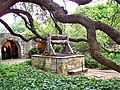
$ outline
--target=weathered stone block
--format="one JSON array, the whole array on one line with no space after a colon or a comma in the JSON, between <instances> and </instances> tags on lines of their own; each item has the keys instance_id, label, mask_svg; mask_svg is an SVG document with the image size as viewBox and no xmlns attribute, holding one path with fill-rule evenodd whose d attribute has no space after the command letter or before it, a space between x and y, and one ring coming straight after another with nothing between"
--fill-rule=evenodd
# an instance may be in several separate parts
<instances>
[{"instance_id":1,"label":"weathered stone block","mask_svg":"<svg viewBox=\"0 0 120 90\"><path fill-rule=\"evenodd\" d=\"M62 56L63 57L57 56L51 56L37 55L33 55L32 57L33 61L32 59L32 65L38 68L38 67L42 69L44 69L48 71L55 72L58 74L64 75L68 75L68 71L76 69L85 67L84 58L84 56L82 55L76 55Z\"/></svg>"}]
</instances>

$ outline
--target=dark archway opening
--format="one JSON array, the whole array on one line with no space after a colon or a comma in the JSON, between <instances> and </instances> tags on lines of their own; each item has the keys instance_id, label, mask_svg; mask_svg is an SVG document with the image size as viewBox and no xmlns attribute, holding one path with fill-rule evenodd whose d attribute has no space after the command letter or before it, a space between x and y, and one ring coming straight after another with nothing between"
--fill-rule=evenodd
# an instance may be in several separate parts
<instances>
[{"instance_id":1,"label":"dark archway opening","mask_svg":"<svg viewBox=\"0 0 120 90\"><path fill-rule=\"evenodd\" d=\"M1 49L2 55L2 60L9 59L13 59L18 58L18 48L15 42L11 40L7 40L9 41L4 42L4 44L3 44Z\"/></svg>"}]
</instances>

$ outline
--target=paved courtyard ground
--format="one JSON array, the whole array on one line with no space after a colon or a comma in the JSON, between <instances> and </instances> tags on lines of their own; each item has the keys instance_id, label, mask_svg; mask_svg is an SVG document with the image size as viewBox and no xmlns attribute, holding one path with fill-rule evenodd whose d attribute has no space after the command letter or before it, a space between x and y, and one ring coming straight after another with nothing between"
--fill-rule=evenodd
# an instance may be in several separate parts
<instances>
[{"instance_id":1,"label":"paved courtyard ground","mask_svg":"<svg viewBox=\"0 0 120 90\"><path fill-rule=\"evenodd\" d=\"M8 59L6 60L2 60L1 63L8 64L10 64L21 63L29 59Z\"/></svg>"},{"instance_id":2,"label":"paved courtyard ground","mask_svg":"<svg viewBox=\"0 0 120 90\"><path fill-rule=\"evenodd\" d=\"M88 69L88 72L86 73L88 77L92 77L105 79L110 78L116 77L120 78L120 73L117 72L113 70L104 70L92 69Z\"/></svg>"},{"instance_id":3,"label":"paved courtyard ground","mask_svg":"<svg viewBox=\"0 0 120 90\"><path fill-rule=\"evenodd\" d=\"M93 77L94 78L100 78L104 79L109 78L116 77L120 78L120 73L117 72L113 70L103 70L93 69L89 69L87 70L89 71L84 74L91 78ZM9 60L2 60L1 63L10 64L20 63L25 61L29 59L11 59Z\"/></svg>"}]
</instances>

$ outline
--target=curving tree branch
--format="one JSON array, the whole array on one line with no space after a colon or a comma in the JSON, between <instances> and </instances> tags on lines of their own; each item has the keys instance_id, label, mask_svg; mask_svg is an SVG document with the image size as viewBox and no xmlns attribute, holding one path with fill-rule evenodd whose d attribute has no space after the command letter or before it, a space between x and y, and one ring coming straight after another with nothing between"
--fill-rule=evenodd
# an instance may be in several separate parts
<instances>
[{"instance_id":1,"label":"curving tree branch","mask_svg":"<svg viewBox=\"0 0 120 90\"><path fill-rule=\"evenodd\" d=\"M70 0L68 1L72 1L78 4L79 5L85 5L91 2L93 0Z\"/></svg>"},{"instance_id":2,"label":"curving tree branch","mask_svg":"<svg viewBox=\"0 0 120 90\"><path fill-rule=\"evenodd\" d=\"M62 30L58 24L57 25L57 20L55 19L53 15L55 15L50 11L49 10L50 16L52 19L55 25L55 26L59 32L59 34L62 34Z\"/></svg>"},{"instance_id":3,"label":"curving tree branch","mask_svg":"<svg viewBox=\"0 0 120 90\"><path fill-rule=\"evenodd\" d=\"M95 23L96 31L97 29L102 31L112 38L117 44L120 44L120 33L115 30L115 29L111 27L106 24L99 21L96 21Z\"/></svg>"},{"instance_id":4,"label":"curving tree branch","mask_svg":"<svg viewBox=\"0 0 120 90\"><path fill-rule=\"evenodd\" d=\"M29 23L27 21L25 17L18 13L16 13L17 15L21 17L24 21L25 22L25 26L30 30L32 30L32 28L31 28Z\"/></svg>"},{"instance_id":5,"label":"curving tree branch","mask_svg":"<svg viewBox=\"0 0 120 90\"><path fill-rule=\"evenodd\" d=\"M31 32L39 38L45 40L45 38L44 38L37 33L34 27L33 19L31 15L29 15L31 14L27 12L22 10L16 9L9 9L6 11L6 15L8 13L14 13L21 17L25 22L26 27L30 30L31 30ZM23 16L22 15L22 14L27 16L29 23L27 21L25 17Z\"/></svg>"},{"instance_id":6,"label":"curving tree branch","mask_svg":"<svg viewBox=\"0 0 120 90\"><path fill-rule=\"evenodd\" d=\"M91 2L93 0L70 0L68 1L72 1L78 4L79 5L85 5ZM115 0L116 2L120 4L120 0Z\"/></svg>"},{"instance_id":7,"label":"curving tree branch","mask_svg":"<svg viewBox=\"0 0 120 90\"><path fill-rule=\"evenodd\" d=\"M14 33L12 29L10 28L8 24L1 19L0 20L0 21L7 29L12 35L20 37L21 39L27 42L33 39L37 39L37 37L35 36L28 39L23 36L20 34Z\"/></svg>"},{"instance_id":8,"label":"curving tree branch","mask_svg":"<svg viewBox=\"0 0 120 90\"><path fill-rule=\"evenodd\" d=\"M109 53L116 53L114 54L119 53L120 53L120 51L116 50L109 50L106 48L100 45L101 48L105 51Z\"/></svg>"},{"instance_id":9,"label":"curving tree branch","mask_svg":"<svg viewBox=\"0 0 120 90\"><path fill-rule=\"evenodd\" d=\"M70 41L75 42L79 42L83 41L84 42L88 42L88 40L83 38L69 38Z\"/></svg>"},{"instance_id":10,"label":"curving tree branch","mask_svg":"<svg viewBox=\"0 0 120 90\"><path fill-rule=\"evenodd\" d=\"M115 0L116 2L120 4L120 0Z\"/></svg>"},{"instance_id":11,"label":"curving tree branch","mask_svg":"<svg viewBox=\"0 0 120 90\"><path fill-rule=\"evenodd\" d=\"M1 2L0 7L0 17L4 15L5 11L18 2L20 1L18 0L5 0L3 1L4 0L0 1Z\"/></svg>"},{"instance_id":12,"label":"curving tree branch","mask_svg":"<svg viewBox=\"0 0 120 90\"><path fill-rule=\"evenodd\" d=\"M112 15L111 18L112 18L111 25L112 26L116 18L116 15L119 14L120 14L120 11L116 11L118 12L114 12L116 13Z\"/></svg>"}]
</instances>

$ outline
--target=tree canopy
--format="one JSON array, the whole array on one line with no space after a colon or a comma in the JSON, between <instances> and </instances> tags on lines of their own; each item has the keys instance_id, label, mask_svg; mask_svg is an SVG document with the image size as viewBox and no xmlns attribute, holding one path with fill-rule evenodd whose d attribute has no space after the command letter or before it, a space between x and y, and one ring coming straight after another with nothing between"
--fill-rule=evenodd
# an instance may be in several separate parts
<instances>
[{"instance_id":1,"label":"tree canopy","mask_svg":"<svg viewBox=\"0 0 120 90\"><path fill-rule=\"evenodd\" d=\"M23 19L27 28L35 35L33 37L27 38L21 35L22 34L15 33L9 25L4 21L0 18L0 22L4 25L11 34L19 37L25 41L28 41L32 39L37 40L35 39L46 40L46 37L45 37L38 32L37 31L33 22L33 18L31 14L32 11L38 10L39 13L41 11L39 10L48 11L54 23L56 28L57 28L59 34L63 34L63 32L61 28L59 27L58 22L70 24L79 24L85 27L87 33L87 37L85 38L70 38L70 41L77 42L83 41L88 43L90 47L90 52L92 57L100 63L106 66L119 72L120 72L120 65L114 62L110 59L104 57L102 53L100 51L100 47L97 39L96 38L96 32L99 30L103 32L116 42L118 44L120 44L120 34L115 28L108 24L101 22L103 21L96 20L96 21L88 17L81 14L70 14L70 16L67 12L67 10L63 9L65 8L56 3L51 0L0 0L0 17L4 16L4 15L9 13L13 13L17 15ZM28 7L27 10L22 8L17 9L15 5L19 3L20 2L22 2L22 6L23 4L25 8L26 7L26 3L31 3L36 5L40 7L41 8L40 10L38 9L33 8L33 9L31 12ZM79 5L82 5L87 4L93 0L69 0L75 2ZM120 0L113 0L116 2L112 2L112 4L116 4L117 2L118 6L120 4ZM115 12L118 13L119 13L119 10ZM99 13L100 12L96 13L99 14Z\"/></svg>"}]
</instances>

